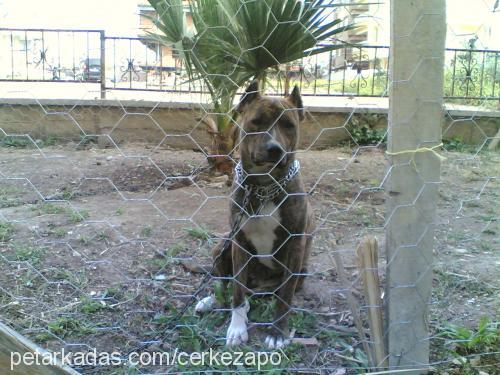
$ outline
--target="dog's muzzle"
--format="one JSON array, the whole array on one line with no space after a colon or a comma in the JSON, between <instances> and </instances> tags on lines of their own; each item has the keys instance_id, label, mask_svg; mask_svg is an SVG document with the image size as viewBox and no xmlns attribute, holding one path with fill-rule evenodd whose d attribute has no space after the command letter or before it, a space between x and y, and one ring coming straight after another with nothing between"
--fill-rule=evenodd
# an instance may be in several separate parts
<instances>
[{"instance_id":1,"label":"dog's muzzle","mask_svg":"<svg viewBox=\"0 0 500 375\"><path fill-rule=\"evenodd\" d=\"M275 164L280 163L276 166L285 165L287 161L287 156L285 150L281 146L281 145L275 142L269 142L260 150L254 155L252 159L253 163L257 165L272 164L277 165Z\"/></svg>"}]
</instances>

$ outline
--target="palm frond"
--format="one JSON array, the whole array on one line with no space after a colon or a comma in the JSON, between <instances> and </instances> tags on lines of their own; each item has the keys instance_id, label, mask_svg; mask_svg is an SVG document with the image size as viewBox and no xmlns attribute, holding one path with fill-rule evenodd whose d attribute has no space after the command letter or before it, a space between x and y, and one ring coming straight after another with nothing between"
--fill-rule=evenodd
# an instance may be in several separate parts
<instances>
[{"instance_id":1,"label":"palm frond","mask_svg":"<svg viewBox=\"0 0 500 375\"><path fill-rule=\"evenodd\" d=\"M211 95L215 106L222 111L230 109L238 89L252 78L265 76L266 71L308 56L345 47L338 37L356 26L347 24L341 19L335 18L331 10L340 5L327 0L187 0L194 27L188 30L182 0L148 0L159 16L150 18L160 31L153 39L175 46L181 53L190 80L203 80Z\"/></svg>"}]
</instances>

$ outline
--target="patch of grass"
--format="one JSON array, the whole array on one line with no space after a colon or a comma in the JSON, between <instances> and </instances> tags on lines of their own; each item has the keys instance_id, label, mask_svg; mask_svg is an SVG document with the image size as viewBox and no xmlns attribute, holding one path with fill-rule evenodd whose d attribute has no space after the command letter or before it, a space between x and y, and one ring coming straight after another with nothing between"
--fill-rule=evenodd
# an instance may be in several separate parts
<instances>
[{"instance_id":1,"label":"patch of grass","mask_svg":"<svg viewBox=\"0 0 500 375\"><path fill-rule=\"evenodd\" d=\"M167 257L162 257L158 258L155 258L151 260L151 262L152 264L160 269L162 269L166 267L170 264L171 264L171 258Z\"/></svg>"},{"instance_id":2,"label":"patch of grass","mask_svg":"<svg viewBox=\"0 0 500 375\"><path fill-rule=\"evenodd\" d=\"M147 226L143 228L142 228L141 232L141 236L144 237L150 237L152 233L152 229L153 230L151 226Z\"/></svg>"},{"instance_id":3,"label":"patch of grass","mask_svg":"<svg viewBox=\"0 0 500 375\"><path fill-rule=\"evenodd\" d=\"M54 336L48 332L38 333L34 338L34 341L40 344L45 343L54 339Z\"/></svg>"},{"instance_id":4,"label":"patch of grass","mask_svg":"<svg viewBox=\"0 0 500 375\"><path fill-rule=\"evenodd\" d=\"M0 208L5 208L18 206L22 204L22 200L17 196L23 192L23 190L17 188L11 187L3 187L1 188L0 189Z\"/></svg>"},{"instance_id":5,"label":"patch of grass","mask_svg":"<svg viewBox=\"0 0 500 375\"><path fill-rule=\"evenodd\" d=\"M483 240L481 240L479 244L480 249L484 251L491 251L493 250L493 246L492 246L491 242Z\"/></svg>"},{"instance_id":6,"label":"patch of grass","mask_svg":"<svg viewBox=\"0 0 500 375\"><path fill-rule=\"evenodd\" d=\"M107 307L100 302L92 299L85 299L80 306L80 311L81 311L86 314L93 314L100 311L105 309Z\"/></svg>"},{"instance_id":7,"label":"patch of grass","mask_svg":"<svg viewBox=\"0 0 500 375\"><path fill-rule=\"evenodd\" d=\"M208 229L207 229L203 227L194 227L190 228L185 228L186 233L192 237L198 239L205 241L209 241L212 237L211 234Z\"/></svg>"},{"instance_id":8,"label":"patch of grass","mask_svg":"<svg viewBox=\"0 0 500 375\"><path fill-rule=\"evenodd\" d=\"M50 231L50 234L54 235L61 238L66 236L67 234L67 232L65 228L57 228L55 229Z\"/></svg>"},{"instance_id":9,"label":"patch of grass","mask_svg":"<svg viewBox=\"0 0 500 375\"><path fill-rule=\"evenodd\" d=\"M231 299L232 293L233 283L229 283L227 288L224 288L223 283L222 281L216 281L214 284L214 294L217 301L221 306L230 306Z\"/></svg>"},{"instance_id":10,"label":"patch of grass","mask_svg":"<svg viewBox=\"0 0 500 375\"><path fill-rule=\"evenodd\" d=\"M180 253L186 249L186 245L184 243L180 242L175 244L166 251L168 252L166 252L168 256L175 257L180 254Z\"/></svg>"},{"instance_id":11,"label":"patch of grass","mask_svg":"<svg viewBox=\"0 0 500 375\"><path fill-rule=\"evenodd\" d=\"M41 203L31 207L31 210L37 212L38 215L47 214L61 214L66 212L66 208L59 206L55 204L47 203Z\"/></svg>"},{"instance_id":12,"label":"patch of grass","mask_svg":"<svg viewBox=\"0 0 500 375\"><path fill-rule=\"evenodd\" d=\"M448 151L463 152L471 153L475 153L477 149L477 146L470 145L463 143L461 139L457 138L453 138L448 140L444 139L443 140L443 148Z\"/></svg>"},{"instance_id":13,"label":"patch of grass","mask_svg":"<svg viewBox=\"0 0 500 375\"><path fill-rule=\"evenodd\" d=\"M151 260L152 264L156 266L161 269L165 268L173 262L175 262L173 258L177 257L178 254L185 250L186 246L183 242L175 244L173 246L169 248L165 251L164 255L154 258Z\"/></svg>"},{"instance_id":14,"label":"patch of grass","mask_svg":"<svg viewBox=\"0 0 500 375\"><path fill-rule=\"evenodd\" d=\"M317 324L317 319L315 314L307 312L301 311L296 311L291 315L290 320L290 326L296 329L297 332L301 334L309 334L316 330Z\"/></svg>"},{"instance_id":15,"label":"patch of grass","mask_svg":"<svg viewBox=\"0 0 500 375\"><path fill-rule=\"evenodd\" d=\"M41 147L47 147L56 145L57 141L57 138L54 136L51 135L45 138L46 139L41 140L41 144L40 142Z\"/></svg>"},{"instance_id":16,"label":"patch of grass","mask_svg":"<svg viewBox=\"0 0 500 375\"><path fill-rule=\"evenodd\" d=\"M276 299L273 297L269 298L263 297L259 297L255 298L252 298L249 300L251 308L249 314L249 319L254 322L268 323L272 323L274 320L274 313L276 305Z\"/></svg>"},{"instance_id":17,"label":"patch of grass","mask_svg":"<svg viewBox=\"0 0 500 375\"><path fill-rule=\"evenodd\" d=\"M450 296L459 295L463 297L468 295L472 295L476 296L481 295L492 295L495 293L495 289L482 281L467 275L463 275L458 272L453 272L439 268L434 268L434 283L433 294L440 304L447 304Z\"/></svg>"},{"instance_id":18,"label":"patch of grass","mask_svg":"<svg viewBox=\"0 0 500 375\"><path fill-rule=\"evenodd\" d=\"M62 193L63 199L68 200L70 200L73 196L73 191L71 191L71 189L67 187L64 187Z\"/></svg>"},{"instance_id":19,"label":"patch of grass","mask_svg":"<svg viewBox=\"0 0 500 375\"><path fill-rule=\"evenodd\" d=\"M438 329L437 337L444 339L444 351L453 358L452 365L460 374L473 375L479 374L481 369L491 366L494 367L500 359L498 352L500 345L500 327L499 322L491 322L488 317L482 317L479 322L476 329L471 329L464 327L451 324L444 325Z\"/></svg>"},{"instance_id":20,"label":"patch of grass","mask_svg":"<svg viewBox=\"0 0 500 375\"><path fill-rule=\"evenodd\" d=\"M123 296L124 295L121 289L120 289L116 287L110 287L109 289L108 287L104 293L103 298L112 298L116 300L120 300Z\"/></svg>"},{"instance_id":21,"label":"patch of grass","mask_svg":"<svg viewBox=\"0 0 500 375\"><path fill-rule=\"evenodd\" d=\"M0 145L4 147L19 148L26 148L30 145L32 145L32 143L28 138L21 136L6 136L0 141Z\"/></svg>"},{"instance_id":22,"label":"patch of grass","mask_svg":"<svg viewBox=\"0 0 500 375\"><path fill-rule=\"evenodd\" d=\"M72 211L70 214L70 221L73 223L78 223L83 221L89 217L90 215L88 211L86 210L78 210L76 211Z\"/></svg>"},{"instance_id":23,"label":"patch of grass","mask_svg":"<svg viewBox=\"0 0 500 375\"><path fill-rule=\"evenodd\" d=\"M482 231L483 234L490 235L496 235L496 231L491 229L486 229Z\"/></svg>"},{"instance_id":24,"label":"patch of grass","mask_svg":"<svg viewBox=\"0 0 500 375\"><path fill-rule=\"evenodd\" d=\"M465 207L473 208L477 208L482 206L480 201L479 199L475 199L473 200L465 201L464 204Z\"/></svg>"},{"instance_id":25,"label":"patch of grass","mask_svg":"<svg viewBox=\"0 0 500 375\"><path fill-rule=\"evenodd\" d=\"M120 216L124 214L124 209L120 207L121 208L116 209L115 214L116 216Z\"/></svg>"},{"instance_id":26,"label":"patch of grass","mask_svg":"<svg viewBox=\"0 0 500 375\"><path fill-rule=\"evenodd\" d=\"M97 234L97 239L100 241L105 241L109 239L109 235L103 230L101 231Z\"/></svg>"},{"instance_id":27,"label":"patch of grass","mask_svg":"<svg viewBox=\"0 0 500 375\"><path fill-rule=\"evenodd\" d=\"M71 272L71 271L64 269L59 268L55 268L50 270L51 272L51 278L55 279L56 280L71 280L73 276Z\"/></svg>"},{"instance_id":28,"label":"patch of grass","mask_svg":"<svg viewBox=\"0 0 500 375\"><path fill-rule=\"evenodd\" d=\"M80 236L78 239L79 242L84 245L88 245L90 243L91 239L89 237L85 236Z\"/></svg>"},{"instance_id":29,"label":"patch of grass","mask_svg":"<svg viewBox=\"0 0 500 375\"><path fill-rule=\"evenodd\" d=\"M28 262L33 265L40 263L45 253L46 249L42 247L26 244L15 242L9 245L9 249L13 252L15 261L24 261Z\"/></svg>"},{"instance_id":30,"label":"patch of grass","mask_svg":"<svg viewBox=\"0 0 500 375\"><path fill-rule=\"evenodd\" d=\"M360 114L351 117L346 127L346 128L350 133L352 137L347 142L354 140L359 146L370 145L375 145L381 142L381 143L385 144L386 140L386 130L378 128L376 127L385 115L373 113L366 113L364 114Z\"/></svg>"},{"instance_id":31,"label":"patch of grass","mask_svg":"<svg viewBox=\"0 0 500 375\"><path fill-rule=\"evenodd\" d=\"M376 224L376 218L374 214L372 212L369 207L361 206L356 206L352 209L352 213L351 213L356 224L368 227L377 225Z\"/></svg>"},{"instance_id":32,"label":"patch of grass","mask_svg":"<svg viewBox=\"0 0 500 375\"><path fill-rule=\"evenodd\" d=\"M92 329L82 322L76 319L69 317L61 317L56 320L48 324L48 328L49 332L62 339L70 335L84 335L88 334L93 333L93 329Z\"/></svg>"},{"instance_id":33,"label":"patch of grass","mask_svg":"<svg viewBox=\"0 0 500 375\"><path fill-rule=\"evenodd\" d=\"M7 241L11 238L11 236L14 231L14 226L10 223L6 221L0 221L0 243L3 243Z\"/></svg>"}]
</instances>

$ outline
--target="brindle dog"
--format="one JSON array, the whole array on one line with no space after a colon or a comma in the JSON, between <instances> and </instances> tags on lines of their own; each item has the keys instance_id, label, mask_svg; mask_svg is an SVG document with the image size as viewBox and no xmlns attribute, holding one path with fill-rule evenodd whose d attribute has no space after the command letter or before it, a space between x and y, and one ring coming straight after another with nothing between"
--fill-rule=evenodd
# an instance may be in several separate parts
<instances>
[{"instance_id":1,"label":"brindle dog","mask_svg":"<svg viewBox=\"0 0 500 375\"><path fill-rule=\"evenodd\" d=\"M235 346L247 341L247 313L250 307L244 295L264 290L277 296L275 317L265 342L269 349L281 347L289 342L288 321L289 311L295 291L302 285L310 250L314 225L312 210L299 173L290 178L290 171L296 165L295 154L298 144L299 122L304 118L302 100L297 85L290 95L284 98L274 98L260 95L258 85L255 80L247 89L238 106L242 127L240 148L242 173L245 177L241 182L235 177L231 210L232 241L222 242L213 249L215 275L233 279L232 314L231 322L227 332L226 346ZM256 187L272 187L273 184L279 192L267 200L255 195ZM212 295L200 301L195 308L199 312L208 311L217 303ZM286 183L278 185L285 178Z\"/></svg>"}]
</instances>

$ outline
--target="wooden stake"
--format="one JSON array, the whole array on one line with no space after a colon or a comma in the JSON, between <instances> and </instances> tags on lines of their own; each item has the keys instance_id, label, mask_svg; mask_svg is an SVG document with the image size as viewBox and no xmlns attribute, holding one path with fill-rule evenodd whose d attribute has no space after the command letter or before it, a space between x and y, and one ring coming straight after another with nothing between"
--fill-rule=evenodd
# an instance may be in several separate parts
<instances>
[{"instance_id":1,"label":"wooden stake","mask_svg":"<svg viewBox=\"0 0 500 375\"><path fill-rule=\"evenodd\" d=\"M359 311L359 307L352 293L350 282L347 277L345 271L340 253L333 248L334 260L336 266L338 275L342 285L346 287L346 293L347 301L349 305L358 334L363 346L363 348L368 357L370 364L374 364L374 359L365 334L362 321L360 317Z\"/></svg>"},{"instance_id":2,"label":"wooden stake","mask_svg":"<svg viewBox=\"0 0 500 375\"><path fill-rule=\"evenodd\" d=\"M79 373L67 366L63 366L57 359L57 363L49 365L38 365L34 364L34 356L38 353L40 363L42 363L42 358L51 354L48 352L7 326L0 322L0 373L16 375L79 375ZM12 366L11 372L12 359L18 362L17 354L12 358L13 353L18 353L22 357L26 356L27 360L24 364L22 360L17 366ZM33 364L28 365L29 361Z\"/></svg>"},{"instance_id":3,"label":"wooden stake","mask_svg":"<svg viewBox=\"0 0 500 375\"><path fill-rule=\"evenodd\" d=\"M378 244L376 238L369 236L364 238L356 250L358 268L363 277L364 293L366 303L368 307L368 323L370 328L371 344L376 367L388 367L387 359L383 333L383 326L382 311L383 307L380 295L380 282L378 272Z\"/></svg>"}]
</instances>

